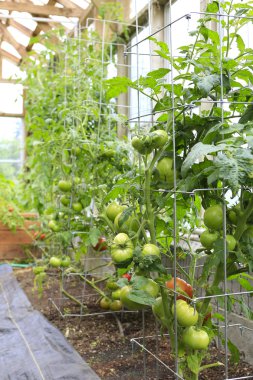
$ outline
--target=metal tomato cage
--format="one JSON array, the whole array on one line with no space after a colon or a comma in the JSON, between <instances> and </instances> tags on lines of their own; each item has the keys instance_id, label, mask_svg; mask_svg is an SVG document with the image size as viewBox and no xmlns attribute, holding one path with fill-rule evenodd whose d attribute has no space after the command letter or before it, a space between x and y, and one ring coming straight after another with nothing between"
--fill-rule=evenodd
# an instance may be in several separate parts
<instances>
[{"instance_id":1,"label":"metal tomato cage","mask_svg":"<svg viewBox=\"0 0 253 380\"><path fill-rule=\"evenodd\" d=\"M106 129L109 136L112 128L121 123L117 115L128 110L129 106L123 103L117 103L113 100L109 103L105 103L103 81L115 71L124 70L129 71L129 66L124 59L118 63L114 56L114 52L119 50L123 52L127 49L125 44L106 41L106 33L111 23L121 27L132 26L131 24L92 18L88 18L85 27L79 25L77 33L73 36L67 38L63 48L64 69L62 75L65 87L64 98L64 109L62 115L65 130L70 129L74 125L78 128L89 116L97 126L96 138L93 142L85 137L75 136L74 145L70 146L61 141L58 148L60 153L65 151L70 161L69 166L71 167L70 176L73 182L76 176L80 175L78 160L71 149L80 146L96 146L99 142L103 142L102 130ZM119 311L91 311L85 306L90 303L98 304L101 297L85 280L91 278L109 277L114 271L114 267L109 265L111 260L110 256L105 253L99 255L90 247L85 255L81 255L82 268L79 273L63 270L57 274L61 279L60 293L56 297L53 293L48 301L58 312L62 318L73 317L90 317L110 314L114 316L118 325L120 332L123 333L120 321L124 318L124 314L137 313L123 309ZM71 227L71 214L69 214L64 223L67 230L71 232L71 237L72 246L64 247L64 253L75 261L75 251L82 243L82 239L88 233L83 230L84 225L92 226L97 211L94 197L89 204L74 218L79 228ZM97 94L97 101L93 99L88 88L85 98L82 92L85 85L83 78L85 69L94 64L98 68L100 83ZM69 194L69 205L65 208L60 201L62 194L57 194L57 202L58 212L62 213L72 206L76 199L76 190L84 192L92 184L81 179L81 183L75 185L75 189ZM92 23L101 24L102 32L100 39L95 35L88 39L84 33L88 32L92 33ZM86 54L87 44L94 49L98 49L101 53L100 58L95 58ZM73 303L66 293L74 297L80 304ZM80 283L78 287L72 292L72 282ZM64 176L66 172L63 164L60 169ZM108 123L104 126L103 117L107 117ZM71 97L76 97L77 101L74 106ZM75 57L70 53L71 49L75 50ZM78 102L78 98L82 93L82 101ZM56 145L54 140L49 149ZM109 51L109 56L104 52ZM96 186L101 185L96 182Z\"/></svg>"},{"instance_id":2,"label":"metal tomato cage","mask_svg":"<svg viewBox=\"0 0 253 380\"><path fill-rule=\"evenodd\" d=\"M137 107L131 114L127 122L130 132L143 131L148 130L157 123L157 118L166 111L172 115L172 130L174 173L174 188L176 189L177 182L175 161L176 157L175 139L176 135L175 110L179 107L176 103L176 91L174 83L174 79L177 75L173 66L173 61L177 55L175 47L180 33L186 30L190 32L191 24L194 20L204 17L206 13L199 11L191 11L185 14L182 8L180 16L172 14L174 1L170 0L168 6L168 19L164 27L159 28L153 23L152 2L148 1L148 33L145 37L141 36L138 27L138 19L136 15L136 39L134 44L129 44L124 55L136 63L136 77L137 81L148 72L147 66L142 68L143 59L149 62L150 71L154 68L169 68L170 72L164 80L171 85L171 106L166 110L154 110L150 101L150 110L145 109L142 105L143 95L139 90L136 95ZM252 379L253 373L246 373L240 377L232 374L230 368L229 339L232 333L240 350L244 351L247 339L253 340L253 326L248 318L247 311L240 308L240 299L244 298L244 302L248 307L249 313L252 308L252 289L246 290L239 284L227 279L226 263L228 254L226 244L226 203L229 189L220 187L217 191L222 192L223 201L224 279L222 285L222 294L217 294L210 296L213 308L223 316L223 321L215 320L216 327L223 332L224 340L216 339L216 345L219 350L219 360L223 363L224 373L222 379L227 380ZM156 363L156 379L163 379L165 369L169 379L183 379L178 370L180 358L177 341L177 325L175 321L175 354L174 365L169 364L160 356L164 348L160 348L162 339L170 339L166 334L161 338L158 327L153 336L146 335L144 317L143 322L143 336L131 339L134 352L139 349L143 352L143 379L148 378L150 367ZM221 122L225 121L225 114L227 107L232 103L226 97L223 75L223 68L221 63L219 72L221 87L221 95L219 101L205 99L195 103L190 103L181 110L189 115L201 107L209 107L216 103L221 108ZM176 237L178 201L179 191L160 189L162 193L170 193L173 198L173 222L174 226L173 237L173 254L172 267L168 268L168 272L175 278L178 274L178 265L177 248L179 244ZM219 0L219 13L209 13L210 18L215 18L217 22L217 31L219 35L220 62L222 57L223 38L225 29L225 22L235 17L245 21L252 22L252 17L225 15L221 6L223 1ZM167 37L167 42L169 46L168 59L165 63L160 60L160 65L155 61L160 58L150 37L163 41L164 36ZM214 191L213 187L212 188L196 189L184 195L194 198L200 192ZM198 300L208 298L200 292L192 302L194 308ZM233 307L228 303L231 297L239 300ZM191 257L186 258L183 268L187 271ZM196 274L200 274L203 269L204 262L198 266ZM246 359L252 359L252 351L246 353ZM150 358L154 360L152 365L148 363ZM177 292L174 292L174 303L176 300ZM223 308L219 304L219 300L222 300ZM135 0L135 7L137 11L137 0ZM241 102L243 104L252 104L249 102ZM189 44L182 41L181 45ZM151 340L156 344L150 345ZM191 235L197 231L190 231ZM190 246L195 246L193 241ZM240 102L233 102L235 104L240 104ZM252 284L252 278L248 281ZM244 311L244 316L240 318Z\"/></svg>"}]
</instances>

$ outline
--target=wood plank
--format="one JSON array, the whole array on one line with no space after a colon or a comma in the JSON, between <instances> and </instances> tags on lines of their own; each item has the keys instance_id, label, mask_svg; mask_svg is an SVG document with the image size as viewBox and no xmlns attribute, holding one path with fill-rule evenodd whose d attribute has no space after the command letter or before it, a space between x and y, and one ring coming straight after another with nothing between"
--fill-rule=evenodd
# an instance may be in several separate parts
<instances>
[{"instance_id":1,"label":"wood plank","mask_svg":"<svg viewBox=\"0 0 253 380\"><path fill-rule=\"evenodd\" d=\"M40 15L47 16L51 15L69 17L80 17L82 16L84 11L79 9L73 9L59 8L54 6L46 5L40 6L32 4L27 4L12 2L4 1L0 1L0 9L12 11L32 13L36 15Z\"/></svg>"},{"instance_id":2,"label":"wood plank","mask_svg":"<svg viewBox=\"0 0 253 380\"><path fill-rule=\"evenodd\" d=\"M32 30L26 27L13 19L9 19L9 25L15 28L21 32L28 37L32 37L31 36L33 32Z\"/></svg>"},{"instance_id":3,"label":"wood plank","mask_svg":"<svg viewBox=\"0 0 253 380\"><path fill-rule=\"evenodd\" d=\"M22 117L20 118L24 117L24 113L16 114L18 113L8 113L0 112L0 117ZM18 62L14 62L18 64L20 61L20 59ZM0 55L2 54L0 51Z\"/></svg>"},{"instance_id":4,"label":"wood plank","mask_svg":"<svg viewBox=\"0 0 253 380\"><path fill-rule=\"evenodd\" d=\"M11 61L15 63L15 64L19 64L21 60L21 59L4 50L5 49L0 49L0 55L6 59Z\"/></svg>"},{"instance_id":5,"label":"wood plank","mask_svg":"<svg viewBox=\"0 0 253 380\"><path fill-rule=\"evenodd\" d=\"M67 8L74 9L79 9L83 11L84 11L86 10L82 8L71 1L69 0L57 0L57 4L58 3L62 5Z\"/></svg>"},{"instance_id":6,"label":"wood plank","mask_svg":"<svg viewBox=\"0 0 253 380\"><path fill-rule=\"evenodd\" d=\"M25 55L26 53L25 47L17 42L17 41L9 31L4 25L0 23L0 29L2 32L4 37L2 38L6 41L12 45L21 56L21 57Z\"/></svg>"}]
</instances>

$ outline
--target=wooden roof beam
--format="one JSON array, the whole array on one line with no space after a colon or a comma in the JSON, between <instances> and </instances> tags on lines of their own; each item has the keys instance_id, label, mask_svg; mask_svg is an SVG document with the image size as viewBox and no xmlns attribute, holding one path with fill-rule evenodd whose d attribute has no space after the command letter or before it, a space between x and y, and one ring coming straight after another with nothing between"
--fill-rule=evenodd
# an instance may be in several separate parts
<instances>
[{"instance_id":1,"label":"wooden roof beam","mask_svg":"<svg viewBox=\"0 0 253 380\"><path fill-rule=\"evenodd\" d=\"M9 25L20 31L22 33L28 37L32 37L31 36L33 32L32 30L26 27L13 19L9 19Z\"/></svg>"},{"instance_id":2,"label":"wooden roof beam","mask_svg":"<svg viewBox=\"0 0 253 380\"><path fill-rule=\"evenodd\" d=\"M83 11L85 11L85 9L77 5L71 1L69 0L57 0L56 2L62 5L66 8L73 9L79 9Z\"/></svg>"},{"instance_id":3,"label":"wooden roof beam","mask_svg":"<svg viewBox=\"0 0 253 380\"><path fill-rule=\"evenodd\" d=\"M85 10L73 8L74 9L59 8L54 6L46 5L40 6L32 4L28 4L12 2L4 1L0 1L0 9L11 11L24 12L33 13L31 14L38 15L46 16L53 15L67 17L80 17L84 14L83 13Z\"/></svg>"},{"instance_id":4,"label":"wooden roof beam","mask_svg":"<svg viewBox=\"0 0 253 380\"><path fill-rule=\"evenodd\" d=\"M4 40L12 45L21 56L21 57L25 55L26 54L26 50L24 46L18 43L11 33L9 31L4 25L0 23L0 29L2 32L4 37L3 38Z\"/></svg>"},{"instance_id":5,"label":"wooden roof beam","mask_svg":"<svg viewBox=\"0 0 253 380\"><path fill-rule=\"evenodd\" d=\"M0 56L2 56L2 57L11 61L18 65L20 62L20 58L19 58L4 50L0 48Z\"/></svg>"}]
</instances>

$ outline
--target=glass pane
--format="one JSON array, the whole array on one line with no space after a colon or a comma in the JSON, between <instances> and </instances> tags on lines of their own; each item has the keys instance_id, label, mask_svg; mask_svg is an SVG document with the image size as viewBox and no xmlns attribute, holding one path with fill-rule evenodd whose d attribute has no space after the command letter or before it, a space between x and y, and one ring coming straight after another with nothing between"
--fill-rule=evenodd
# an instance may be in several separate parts
<instances>
[{"instance_id":1,"label":"glass pane","mask_svg":"<svg viewBox=\"0 0 253 380\"><path fill-rule=\"evenodd\" d=\"M0 117L0 173L4 175L10 179L15 179L19 172L21 168L23 163L24 153L24 143L23 120L20 118Z\"/></svg>"},{"instance_id":2,"label":"glass pane","mask_svg":"<svg viewBox=\"0 0 253 380\"><path fill-rule=\"evenodd\" d=\"M143 1L137 0L131 0L130 5L130 19L134 17L148 4L149 4L149 0L141 0Z\"/></svg>"},{"instance_id":3,"label":"glass pane","mask_svg":"<svg viewBox=\"0 0 253 380\"><path fill-rule=\"evenodd\" d=\"M0 83L0 112L14 114L22 114L23 112L23 100L22 96L23 90L22 85L18 84L2 83Z\"/></svg>"},{"instance_id":4,"label":"glass pane","mask_svg":"<svg viewBox=\"0 0 253 380\"><path fill-rule=\"evenodd\" d=\"M149 34L149 29L148 27L138 34L138 38L134 37L131 41L131 46L133 46L131 49L131 60L130 77L133 82L142 76L146 76L151 69L151 57L149 53L150 51L150 40L144 40ZM143 120L149 121L152 108L152 104L149 98L133 89L130 89L129 92L130 119L140 116L146 115ZM135 44L139 41L138 45ZM149 92L146 90L147 94Z\"/></svg>"}]
</instances>

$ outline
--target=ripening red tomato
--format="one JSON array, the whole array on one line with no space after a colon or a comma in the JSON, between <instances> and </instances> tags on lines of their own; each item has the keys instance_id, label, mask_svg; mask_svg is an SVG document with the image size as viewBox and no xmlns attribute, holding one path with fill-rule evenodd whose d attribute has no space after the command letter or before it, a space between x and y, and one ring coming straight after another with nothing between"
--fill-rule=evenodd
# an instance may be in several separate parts
<instances>
[{"instance_id":1,"label":"ripening red tomato","mask_svg":"<svg viewBox=\"0 0 253 380\"><path fill-rule=\"evenodd\" d=\"M130 275L132 274L126 273L122 275L122 278L127 278L128 281L130 281L132 276Z\"/></svg>"},{"instance_id":2,"label":"ripening red tomato","mask_svg":"<svg viewBox=\"0 0 253 380\"><path fill-rule=\"evenodd\" d=\"M94 250L99 252L106 251L108 249L106 241L106 238L104 237L100 237L98 240L97 244L93 247Z\"/></svg>"},{"instance_id":3,"label":"ripening red tomato","mask_svg":"<svg viewBox=\"0 0 253 380\"><path fill-rule=\"evenodd\" d=\"M44 240L46 238L46 234L44 233L43 232L40 236L40 240Z\"/></svg>"},{"instance_id":4,"label":"ripening red tomato","mask_svg":"<svg viewBox=\"0 0 253 380\"><path fill-rule=\"evenodd\" d=\"M177 298L178 299L182 299L187 301L187 298L183 296L185 295L183 294L188 295L189 299L193 297L193 289L191 285L189 284L184 280L180 278L176 277L176 288L175 290L180 293L182 292L182 295L178 295ZM165 284L168 289L170 289L174 290L174 279L172 276L171 280L167 281L166 282Z\"/></svg>"}]
</instances>

